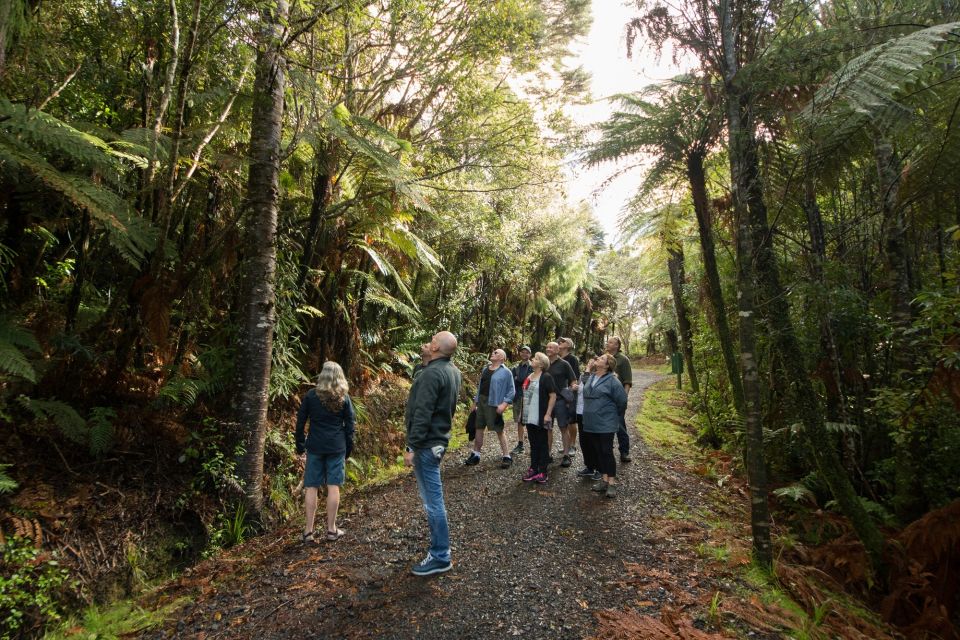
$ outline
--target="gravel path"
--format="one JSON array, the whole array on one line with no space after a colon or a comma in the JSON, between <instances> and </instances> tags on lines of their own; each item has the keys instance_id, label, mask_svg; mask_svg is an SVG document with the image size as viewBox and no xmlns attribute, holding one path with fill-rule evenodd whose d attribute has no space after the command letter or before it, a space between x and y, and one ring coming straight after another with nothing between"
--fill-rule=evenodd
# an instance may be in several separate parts
<instances>
[{"instance_id":1,"label":"gravel path","mask_svg":"<svg viewBox=\"0 0 960 640\"><path fill-rule=\"evenodd\" d=\"M478 467L463 466L464 452L449 452L443 471L454 561L452 572L424 579L410 575L410 565L424 555L429 534L413 476L346 498L340 525L349 532L340 542L305 549L293 541L295 530L285 530L283 538L250 543L257 549L231 567L225 557L199 567L179 581L179 590L192 593L192 603L181 611L181 620L149 637L255 637L259 640L294 637L465 639L517 636L527 638L581 638L596 634L598 610L633 610L654 615L675 600L677 589L665 590L656 580L637 578L637 567L655 568L693 599L709 598L715 587L698 570L698 561L682 543L651 530L651 523L682 501L687 509L696 509L708 487L668 468L634 436L633 463L619 466L620 494L608 500L589 490L590 482L576 479L579 458L570 469L551 464L548 485L532 486L519 480L527 460L518 460L511 469L501 470L495 438L485 444L485 457ZM637 369L628 405L628 425L634 425L645 387L662 377L652 372ZM517 433L508 427L511 445Z\"/></svg>"}]
</instances>

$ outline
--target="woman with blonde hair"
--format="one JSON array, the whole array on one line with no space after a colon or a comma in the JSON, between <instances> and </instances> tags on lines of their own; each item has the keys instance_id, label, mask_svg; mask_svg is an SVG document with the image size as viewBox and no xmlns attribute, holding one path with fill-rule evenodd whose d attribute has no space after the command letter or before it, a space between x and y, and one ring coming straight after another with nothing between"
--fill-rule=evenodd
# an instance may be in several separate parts
<instances>
[{"instance_id":1,"label":"woman with blonde hair","mask_svg":"<svg viewBox=\"0 0 960 640\"><path fill-rule=\"evenodd\" d=\"M340 364L328 360L324 365L316 386L305 395L299 408L296 427L296 450L299 455L306 453L303 487L305 494L305 527L301 538L304 543L315 542L314 524L317 507L319 487L325 486L327 490L326 507L326 541L335 541L344 535L344 531L336 526L336 521L340 497L340 489L345 477L345 461L351 454L353 447L355 413L348 391L348 384ZM305 437L305 426L309 418L309 427Z\"/></svg>"},{"instance_id":2,"label":"woman with blonde hair","mask_svg":"<svg viewBox=\"0 0 960 640\"><path fill-rule=\"evenodd\" d=\"M530 448L531 466L522 477L523 481L544 484L548 481L546 474L549 454L548 433L551 428L553 410L557 399L557 390L553 378L547 371L550 365L549 359L543 352L537 352L530 360L533 370L523 383L522 421L526 426Z\"/></svg>"},{"instance_id":3,"label":"woman with blonde hair","mask_svg":"<svg viewBox=\"0 0 960 640\"><path fill-rule=\"evenodd\" d=\"M617 497L616 462L613 452L613 439L620 426L619 416L626 410L627 396L623 386L613 371L616 366L616 359L611 354L601 354L594 360L593 375L582 388L584 399L583 424L584 448L588 446L592 448L597 471L601 473L601 478L592 488L609 498Z\"/></svg>"}]
</instances>

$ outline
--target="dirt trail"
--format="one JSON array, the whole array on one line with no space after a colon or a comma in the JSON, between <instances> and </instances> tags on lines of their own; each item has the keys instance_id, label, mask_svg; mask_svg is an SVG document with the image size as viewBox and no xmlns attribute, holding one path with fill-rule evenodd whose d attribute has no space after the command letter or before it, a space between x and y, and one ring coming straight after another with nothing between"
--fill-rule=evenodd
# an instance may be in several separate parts
<instances>
[{"instance_id":1,"label":"dirt trail","mask_svg":"<svg viewBox=\"0 0 960 640\"><path fill-rule=\"evenodd\" d=\"M709 486L669 469L634 436L633 462L617 467L622 489L617 499L605 499L590 490L590 482L576 479L577 464L567 469L551 464L548 484L534 487L519 480L528 460L518 460L511 469L501 470L496 440L486 443L484 459L478 467L463 466L464 452L449 452L443 472L455 567L450 573L423 579L410 575L410 565L424 555L429 534L412 474L386 486L349 496L344 505L350 512L340 520L347 534L339 543L305 548L295 541L297 529L289 528L273 537L250 542L246 557L219 558L188 573L170 591L170 595L193 594L179 621L147 637L255 638L259 640L300 637L464 639L516 636L527 638L582 638L596 633L596 611L635 609L655 616L664 606L708 598L718 587L698 571L699 561L680 542L653 531L650 524L682 502L686 510L695 510ZM662 377L649 371L635 370L627 417L633 426L646 387ZM669 577L674 589L664 589L656 573Z\"/></svg>"}]
</instances>

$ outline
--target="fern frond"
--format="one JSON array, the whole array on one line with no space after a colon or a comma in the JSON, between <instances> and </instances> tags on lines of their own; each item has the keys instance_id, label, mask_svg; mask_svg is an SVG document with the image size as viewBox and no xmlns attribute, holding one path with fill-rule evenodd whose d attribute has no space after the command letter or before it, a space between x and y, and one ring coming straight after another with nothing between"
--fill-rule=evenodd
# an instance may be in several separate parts
<instances>
[{"instance_id":1,"label":"fern frond","mask_svg":"<svg viewBox=\"0 0 960 640\"><path fill-rule=\"evenodd\" d=\"M918 91L918 85L929 86L946 73L957 73L953 65L941 65L944 57L958 54L957 36L960 31L960 22L951 22L919 30L876 46L845 64L831 79L818 90L810 104L801 112L800 119L812 131L817 142L816 156L827 159L839 149L845 147L869 124L884 130L910 123L915 116L915 110L902 102L906 93Z\"/></svg>"},{"instance_id":2,"label":"fern frond","mask_svg":"<svg viewBox=\"0 0 960 640\"><path fill-rule=\"evenodd\" d=\"M138 266L146 253L156 245L156 229L130 209L128 203L114 193L94 183L89 178L62 172L37 153L6 134L0 133L0 161L6 161L31 173L47 187L81 210L87 211L108 233L111 244L134 266Z\"/></svg>"},{"instance_id":3,"label":"fern frond","mask_svg":"<svg viewBox=\"0 0 960 640\"><path fill-rule=\"evenodd\" d=\"M113 447L115 431L114 422L117 413L112 409L105 407L96 407L92 409L87 422L89 429L89 446L91 454L97 457L101 456Z\"/></svg>"},{"instance_id":4,"label":"fern frond","mask_svg":"<svg viewBox=\"0 0 960 640\"><path fill-rule=\"evenodd\" d=\"M17 489L19 485L7 473L8 469L12 468L13 464L0 464L0 495L11 493Z\"/></svg>"},{"instance_id":5,"label":"fern frond","mask_svg":"<svg viewBox=\"0 0 960 640\"><path fill-rule=\"evenodd\" d=\"M104 172L112 172L118 169L116 160L110 153L111 149L101 138L78 130L64 122L42 111L28 110L26 106L0 98L0 129L7 135L17 139L34 149L41 150L45 156L56 155L61 156L72 164Z\"/></svg>"},{"instance_id":6,"label":"fern frond","mask_svg":"<svg viewBox=\"0 0 960 640\"><path fill-rule=\"evenodd\" d=\"M35 399L21 395L18 399L19 404L33 414L37 419L52 422L67 439L75 443L85 445L88 439L88 430L86 422L75 409L66 403L55 399Z\"/></svg>"}]
</instances>

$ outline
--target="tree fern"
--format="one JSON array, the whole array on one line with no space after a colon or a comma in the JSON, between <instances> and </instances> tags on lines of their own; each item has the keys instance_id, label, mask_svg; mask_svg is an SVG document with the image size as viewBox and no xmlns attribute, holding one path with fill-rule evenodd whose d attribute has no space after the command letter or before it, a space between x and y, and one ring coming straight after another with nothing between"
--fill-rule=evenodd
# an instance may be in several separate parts
<instances>
[{"instance_id":1,"label":"tree fern","mask_svg":"<svg viewBox=\"0 0 960 640\"><path fill-rule=\"evenodd\" d=\"M146 253L154 248L156 240L156 230L136 213L120 196L91 179L90 174L95 171L99 175L118 174L122 169L116 154L106 142L91 134L82 132L42 112L26 110L22 105L15 105L4 99L0 99L0 172L19 168L31 174L49 190L57 194L76 208L87 212L108 234L109 241L127 261L138 266ZM54 165L54 158L64 162L74 169L87 169L87 174L64 171ZM119 152L124 156L130 156L125 152Z\"/></svg>"},{"instance_id":2,"label":"tree fern","mask_svg":"<svg viewBox=\"0 0 960 640\"><path fill-rule=\"evenodd\" d=\"M960 50L956 44L960 23L952 22L923 29L878 45L843 65L816 93L813 99L801 114L801 118L821 142L819 150L821 157L829 156L834 150L844 146L869 123L883 130L907 122L914 116L915 111L903 103L905 94L933 84L945 75L956 73L955 66L942 63Z\"/></svg>"}]
</instances>

